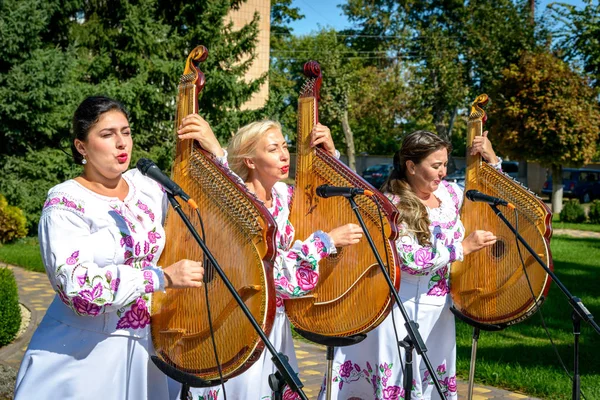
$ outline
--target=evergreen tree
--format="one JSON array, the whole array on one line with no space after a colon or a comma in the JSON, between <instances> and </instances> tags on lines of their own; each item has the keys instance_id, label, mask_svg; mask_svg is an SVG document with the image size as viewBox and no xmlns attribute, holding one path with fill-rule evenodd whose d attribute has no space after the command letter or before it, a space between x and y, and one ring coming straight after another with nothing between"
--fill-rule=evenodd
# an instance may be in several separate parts
<instances>
[{"instance_id":1,"label":"evergreen tree","mask_svg":"<svg viewBox=\"0 0 600 400\"><path fill-rule=\"evenodd\" d=\"M26 211L31 232L35 227L46 192L51 186L80 172L69 160L71 118L78 103L87 95L102 94L121 100L129 111L135 146L133 161L142 156L151 157L161 168L169 170L175 136L173 125L177 87L188 53L202 43L209 49L209 58L201 65L206 77L206 85L199 101L199 111L211 124L217 135L224 141L241 125L259 115L263 110L241 112L240 107L260 87L266 77L248 83L242 78L254 59L258 16L249 24L236 31L227 17L230 10L238 8L243 0L210 0L194 2L155 0L54 0L42 1L8 0L0 3L0 45L5 49L0 56L0 95L3 99L0 109L0 171L3 175L0 188L10 202Z\"/></svg>"},{"instance_id":2,"label":"evergreen tree","mask_svg":"<svg viewBox=\"0 0 600 400\"><path fill-rule=\"evenodd\" d=\"M30 232L34 232L48 188L73 175L68 155L63 149L68 149L69 126L75 106L79 100L77 80L79 64L73 47L68 45L68 18L63 12L75 9L78 2L6 0L0 3L0 46L3 50L0 54L0 150L0 193L4 194L9 203L23 209L26 215Z\"/></svg>"}]
</instances>

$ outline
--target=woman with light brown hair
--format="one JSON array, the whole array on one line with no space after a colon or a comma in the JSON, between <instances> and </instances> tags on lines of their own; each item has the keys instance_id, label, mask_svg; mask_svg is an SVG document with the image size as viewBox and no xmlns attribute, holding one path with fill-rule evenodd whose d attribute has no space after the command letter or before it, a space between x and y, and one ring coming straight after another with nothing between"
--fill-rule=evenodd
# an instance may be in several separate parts
<instances>
[{"instance_id":1,"label":"woman with light brown hair","mask_svg":"<svg viewBox=\"0 0 600 400\"><path fill-rule=\"evenodd\" d=\"M466 236L459 215L463 194L458 185L444 181L451 144L432 133L425 131L416 131L406 136L399 151L394 154L394 169L381 189L397 207L400 213L398 230L400 235L396 242L401 268L401 282L399 295L410 319L418 323L419 331L428 350L427 354L442 386L447 391L445 399L457 399L455 367L456 361L456 346L454 317L450 311L449 272L452 261L462 260L465 255L495 244L496 238L492 232L476 231ZM396 305L392 312L381 325L367 334L367 339L357 345L335 349L332 398L343 399L357 398L362 399L424 399L439 398L432 380L420 356L414 353L412 366L413 370L412 395L405 396L403 380L404 353L400 359L397 342L407 337L403 317ZM471 151L480 154L499 169L502 162L494 153L486 133L474 140Z\"/></svg>"}]
</instances>

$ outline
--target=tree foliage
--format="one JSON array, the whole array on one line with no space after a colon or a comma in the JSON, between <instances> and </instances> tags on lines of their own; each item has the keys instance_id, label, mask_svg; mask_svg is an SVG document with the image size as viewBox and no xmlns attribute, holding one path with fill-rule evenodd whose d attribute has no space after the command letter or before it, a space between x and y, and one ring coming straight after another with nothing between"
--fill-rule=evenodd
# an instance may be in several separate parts
<instances>
[{"instance_id":1,"label":"tree foliage","mask_svg":"<svg viewBox=\"0 0 600 400\"><path fill-rule=\"evenodd\" d=\"M516 158L526 155L528 160L539 162L543 166L551 168L553 180L552 207L555 213L561 212L562 204L562 165L579 166L589 162L594 155L599 134L600 114L597 103L593 100L595 93L586 80L572 70L568 64L546 51L524 53L518 64L513 64L503 71L503 79L496 89L495 101L490 110L491 127L494 131L500 133L492 138L502 152Z\"/></svg>"},{"instance_id":2,"label":"tree foliage","mask_svg":"<svg viewBox=\"0 0 600 400\"><path fill-rule=\"evenodd\" d=\"M554 34L557 40L555 46L557 50L569 61L575 61L583 66L584 71L591 76L595 87L600 87L600 3L594 4L594 0L584 0L585 6L581 10L573 5L564 3L556 3L550 4L555 19L560 23Z\"/></svg>"},{"instance_id":3,"label":"tree foliage","mask_svg":"<svg viewBox=\"0 0 600 400\"><path fill-rule=\"evenodd\" d=\"M492 138L496 143L498 149L512 157L516 158L525 153L529 160L539 162L542 166L560 165L579 166L589 162L594 154L599 133L600 115L597 104L589 100L595 97L594 90L588 86L587 81L571 69L569 65L548 52L540 51L525 53L517 64L512 64L503 71L503 78L496 90L490 110L490 128L499 133Z\"/></svg>"},{"instance_id":4,"label":"tree foliage","mask_svg":"<svg viewBox=\"0 0 600 400\"><path fill-rule=\"evenodd\" d=\"M63 151L69 151L71 118L76 107L85 96L102 93L120 100L129 111L135 146L133 159L142 156L152 157L162 169L169 169L174 141L173 125L177 85L188 53L200 43L209 48L209 57L201 67L206 76L206 85L199 101L199 111L211 124L218 137L225 141L238 127L262 114L263 110L240 112L240 106L256 92L267 76L247 83L243 78L255 57L258 15L250 24L236 30L226 16L231 10L239 7L242 0L221 0L192 2L156 0L31 0L7 0L0 3L0 94L0 171L3 175L0 188L10 202L25 210L31 228L35 229L35 225L46 191L55 184L78 173Z\"/></svg>"},{"instance_id":5,"label":"tree foliage","mask_svg":"<svg viewBox=\"0 0 600 400\"><path fill-rule=\"evenodd\" d=\"M484 91L489 90L503 68L518 57L519 52L532 47L534 41L533 28L528 21L529 15L523 1L502 0L498 1L484 0L475 2L438 0L428 1L405 0L401 2L386 0L350 0L342 9L359 28L353 33L359 34L351 44L359 51L386 51L386 63L398 65L398 70L410 72L410 84L414 91L411 97L414 118L420 114L419 121L428 121L425 128L435 131L447 140L451 140L452 132L461 111L474 97Z\"/></svg>"}]
</instances>

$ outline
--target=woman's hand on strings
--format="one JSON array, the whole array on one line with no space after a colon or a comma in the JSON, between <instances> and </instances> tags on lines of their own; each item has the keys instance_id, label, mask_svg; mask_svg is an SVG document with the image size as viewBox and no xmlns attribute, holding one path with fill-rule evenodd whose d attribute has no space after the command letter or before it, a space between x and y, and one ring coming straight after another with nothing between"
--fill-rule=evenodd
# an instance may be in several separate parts
<instances>
[{"instance_id":1,"label":"woman's hand on strings","mask_svg":"<svg viewBox=\"0 0 600 400\"><path fill-rule=\"evenodd\" d=\"M165 277L165 288L181 289L184 288L194 288L201 287L204 273L204 269L201 262L183 259L163 269Z\"/></svg>"},{"instance_id":2,"label":"woman's hand on strings","mask_svg":"<svg viewBox=\"0 0 600 400\"><path fill-rule=\"evenodd\" d=\"M484 248L492 245L496 243L497 238L492 232L481 230L477 230L472 232L464 239L462 243L463 249L463 254L466 255L480 250Z\"/></svg>"},{"instance_id":3,"label":"woman's hand on strings","mask_svg":"<svg viewBox=\"0 0 600 400\"><path fill-rule=\"evenodd\" d=\"M342 247L358 243L362 237L363 231L361 227L355 224L350 223L333 229L328 234L336 247Z\"/></svg>"},{"instance_id":4,"label":"woman's hand on strings","mask_svg":"<svg viewBox=\"0 0 600 400\"><path fill-rule=\"evenodd\" d=\"M220 144L207 121L197 114L190 114L182 119L181 125L178 128L177 132L179 139L193 139L197 141L203 149L215 155L221 157L225 155Z\"/></svg>"},{"instance_id":5,"label":"woman's hand on strings","mask_svg":"<svg viewBox=\"0 0 600 400\"><path fill-rule=\"evenodd\" d=\"M324 150L325 150L335 157L335 146L331 134L330 130L327 126L317 123L313 128L311 135L311 147L314 147L320 144Z\"/></svg>"},{"instance_id":6,"label":"woman's hand on strings","mask_svg":"<svg viewBox=\"0 0 600 400\"><path fill-rule=\"evenodd\" d=\"M476 136L473 140L471 151L471 155L479 154L487 161L492 164L496 164L499 161L494 151L491 143L488 137L488 131L484 131L482 136Z\"/></svg>"}]
</instances>

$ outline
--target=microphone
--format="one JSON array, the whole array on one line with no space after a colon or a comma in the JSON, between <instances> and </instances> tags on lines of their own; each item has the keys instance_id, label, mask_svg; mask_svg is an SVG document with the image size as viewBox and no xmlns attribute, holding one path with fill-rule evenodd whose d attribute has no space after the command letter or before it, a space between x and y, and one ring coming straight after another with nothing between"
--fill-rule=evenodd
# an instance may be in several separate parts
<instances>
[{"instance_id":1,"label":"microphone","mask_svg":"<svg viewBox=\"0 0 600 400\"><path fill-rule=\"evenodd\" d=\"M198 207L194 200L187 195L180 186L162 172L153 161L145 158L140 158L136 165L137 169L144 175L157 182L169 193L173 196L178 196L188 203L196 210Z\"/></svg>"},{"instance_id":2,"label":"microphone","mask_svg":"<svg viewBox=\"0 0 600 400\"><path fill-rule=\"evenodd\" d=\"M500 198L487 195L479 191L475 190L469 190L465 193L466 198L474 202L482 202L493 205L502 205L514 209L515 207L514 205Z\"/></svg>"},{"instance_id":3,"label":"microphone","mask_svg":"<svg viewBox=\"0 0 600 400\"><path fill-rule=\"evenodd\" d=\"M327 185L322 185L316 188L316 192L317 196L325 198L339 196L348 197L352 197L356 195L361 195L372 196L374 193L368 190L354 187L339 187Z\"/></svg>"}]
</instances>

